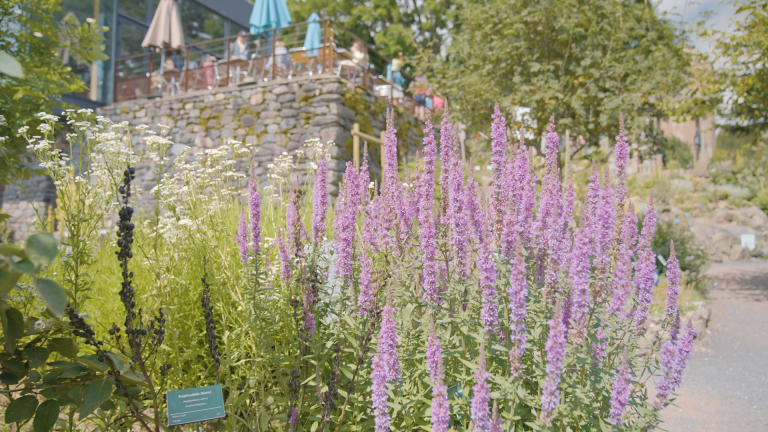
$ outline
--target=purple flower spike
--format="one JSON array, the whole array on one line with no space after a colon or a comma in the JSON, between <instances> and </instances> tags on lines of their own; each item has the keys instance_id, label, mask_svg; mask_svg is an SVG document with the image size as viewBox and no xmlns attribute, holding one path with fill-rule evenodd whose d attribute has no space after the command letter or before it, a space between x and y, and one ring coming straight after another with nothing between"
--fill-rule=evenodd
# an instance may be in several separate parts
<instances>
[{"instance_id":1,"label":"purple flower spike","mask_svg":"<svg viewBox=\"0 0 768 432\"><path fill-rule=\"evenodd\" d=\"M598 342L592 344L593 350L593 359L597 361L601 361L605 358L606 354L606 350L608 342L607 337L602 328L598 328L596 332L596 337Z\"/></svg>"},{"instance_id":2,"label":"purple flower spike","mask_svg":"<svg viewBox=\"0 0 768 432\"><path fill-rule=\"evenodd\" d=\"M627 181L627 174L626 170L629 159L629 148L628 139L625 133L623 114L620 114L620 129L619 134L616 138L615 153L615 161L617 180L617 184L615 198L615 208L620 216L624 210L624 206L628 196Z\"/></svg>"},{"instance_id":3,"label":"purple flower spike","mask_svg":"<svg viewBox=\"0 0 768 432\"><path fill-rule=\"evenodd\" d=\"M357 178L355 170L351 163L348 163L337 201L334 223L335 252L336 256L335 272L337 277L343 280L348 280L352 275L352 265L353 247L355 235L357 208L355 200L355 194Z\"/></svg>"},{"instance_id":4,"label":"purple flower spike","mask_svg":"<svg viewBox=\"0 0 768 432\"><path fill-rule=\"evenodd\" d=\"M282 236L279 236L277 241L278 249L278 253L281 263L281 276L283 281L287 282L290 280L291 268L290 266L291 262L291 256L287 246L286 241Z\"/></svg>"},{"instance_id":5,"label":"purple flower spike","mask_svg":"<svg viewBox=\"0 0 768 432\"><path fill-rule=\"evenodd\" d=\"M631 394L631 372L628 363L628 353L625 348L622 364L618 367L611 394L610 411L610 416L609 421L613 426L623 424L623 416Z\"/></svg>"},{"instance_id":6,"label":"purple flower spike","mask_svg":"<svg viewBox=\"0 0 768 432\"><path fill-rule=\"evenodd\" d=\"M325 235L327 206L327 176L328 168L325 148L323 147L318 158L317 165L318 165L314 181L313 208L313 218L312 222L313 236L313 243L316 248L319 245Z\"/></svg>"},{"instance_id":7,"label":"purple flower spike","mask_svg":"<svg viewBox=\"0 0 768 432\"><path fill-rule=\"evenodd\" d=\"M674 389L674 377L678 361L678 349L673 341L669 340L662 345L660 353L660 367L662 376L658 380L656 384L656 396L655 407L660 408L666 406L669 397L672 393Z\"/></svg>"},{"instance_id":8,"label":"purple flower spike","mask_svg":"<svg viewBox=\"0 0 768 432\"><path fill-rule=\"evenodd\" d=\"M694 346L694 340L697 336L697 332L694 328L690 320L681 332L678 342L678 354L676 358L676 363L672 381L674 386L678 389L682 384L682 382L686 365Z\"/></svg>"},{"instance_id":9,"label":"purple flower spike","mask_svg":"<svg viewBox=\"0 0 768 432\"><path fill-rule=\"evenodd\" d=\"M550 332L545 347L547 364L546 368L547 376L543 385L541 398L542 408L541 418L546 424L552 421L552 412L559 406L559 398L560 392L559 388L566 349L566 329L562 321L561 308L558 301L555 313L555 317L549 321Z\"/></svg>"},{"instance_id":10,"label":"purple flower spike","mask_svg":"<svg viewBox=\"0 0 768 432\"><path fill-rule=\"evenodd\" d=\"M447 387L443 382L442 378L438 377L438 379L433 386L432 393L433 396L431 405L432 413L431 423L433 432L448 432L448 430L450 419L450 409L447 394Z\"/></svg>"},{"instance_id":11,"label":"purple flower spike","mask_svg":"<svg viewBox=\"0 0 768 432\"><path fill-rule=\"evenodd\" d=\"M441 372L442 364L442 351L440 341L435 332L434 323L430 322L430 333L428 337L426 349L426 359L430 377L433 382L436 382Z\"/></svg>"},{"instance_id":12,"label":"purple flower spike","mask_svg":"<svg viewBox=\"0 0 768 432\"><path fill-rule=\"evenodd\" d=\"M453 159L456 157L454 153L452 137L451 135L452 129L448 119L447 115L444 115L442 121L440 132L440 155L441 171L440 175L441 197L441 212L443 216L443 223L450 225L447 219L451 216L448 212L449 196L449 189L450 177L453 166Z\"/></svg>"},{"instance_id":13,"label":"purple flower spike","mask_svg":"<svg viewBox=\"0 0 768 432\"><path fill-rule=\"evenodd\" d=\"M545 298L551 297L557 281L559 258L559 251L563 249L559 243L563 240L559 227L560 215L563 207L558 156L559 137L555 131L554 118L551 118L546 139L545 173L542 183L542 190L540 196L539 210L537 214L534 229L534 233L538 241L537 256L546 266L544 293Z\"/></svg>"},{"instance_id":14,"label":"purple flower spike","mask_svg":"<svg viewBox=\"0 0 768 432\"><path fill-rule=\"evenodd\" d=\"M252 179L249 183L249 194L250 230L250 243L251 253L254 255L260 253L261 230L260 226L261 212L261 198L259 192L257 183Z\"/></svg>"},{"instance_id":15,"label":"purple flower spike","mask_svg":"<svg viewBox=\"0 0 768 432\"><path fill-rule=\"evenodd\" d=\"M628 315L626 311L622 312L628 299L631 294L632 286L632 280L631 276L632 266L632 260L634 253L634 245L637 235L637 219L633 205L630 201L629 207L625 213L623 220L619 249L614 270L614 288L608 312L612 314L621 316L622 320L626 320Z\"/></svg>"},{"instance_id":16,"label":"purple flower spike","mask_svg":"<svg viewBox=\"0 0 768 432\"><path fill-rule=\"evenodd\" d=\"M440 303L439 291L437 277L437 263L435 259L437 255L437 229L433 214L435 185L434 178L435 164L437 149L432 128L431 120L427 118L424 130L424 141L423 156L424 166L417 190L419 231L422 259L422 265L421 284L423 289L422 298L429 303L435 305Z\"/></svg>"},{"instance_id":17,"label":"purple flower spike","mask_svg":"<svg viewBox=\"0 0 768 432\"><path fill-rule=\"evenodd\" d=\"M489 333L498 328L498 313L496 287L496 263L493 257L490 244L490 240L487 239L479 245L477 263L480 273L480 284L482 295L481 322L486 332Z\"/></svg>"},{"instance_id":18,"label":"purple flower spike","mask_svg":"<svg viewBox=\"0 0 768 432\"><path fill-rule=\"evenodd\" d=\"M665 318L669 324L670 328L670 336L672 340L676 341L680 328L680 322L678 302L678 298L680 294L680 284L679 286L680 273L679 262L676 256L673 241L670 244L670 253L667 266L667 277L668 283L666 309L665 310Z\"/></svg>"},{"instance_id":19,"label":"purple flower spike","mask_svg":"<svg viewBox=\"0 0 768 432\"><path fill-rule=\"evenodd\" d=\"M387 375L386 354L382 352L380 346L372 361L371 385L372 395L372 407L374 412L375 428L375 432L389 432L390 416L388 412L388 405L387 400L388 396L386 391Z\"/></svg>"},{"instance_id":20,"label":"purple flower spike","mask_svg":"<svg viewBox=\"0 0 768 432\"><path fill-rule=\"evenodd\" d=\"M653 287L655 276L655 263L656 257L651 248L651 243L655 230L656 221L655 210L653 204L653 196L651 195L650 201L646 211L638 246L638 258L635 264L635 279L637 303L634 316L635 322L635 326L638 332L644 331L651 304L653 299Z\"/></svg>"},{"instance_id":21,"label":"purple flower spike","mask_svg":"<svg viewBox=\"0 0 768 432\"><path fill-rule=\"evenodd\" d=\"M241 213L239 216L239 221L237 231L235 237L237 243L239 248L241 259L243 265L248 265L248 232L245 215Z\"/></svg>"},{"instance_id":22,"label":"purple flower spike","mask_svg":"<svg viewBox=\"0 0 768 432\"><path fill-rule=\"evenodd\" d=\"M396 338L396 331L394 314L394 310L390 303L389 299L382 312L382 320L380 329L378 346L379 350L384 357L386 368L386 377L388 382L401 380L401 374L396 347L397 343Z\"/></svg>"},{"instance_id":23,"label":"purple flower spike","mask_svg":"<svg viewBox=\"0 0 768 432\"><path fill-rule=\"evenodd\" d=\"M526 342L527 338L525 321L527 308L528 283L526 277L526 272L522 257L518 251L511 262L511 269L510 284L508 289L509 303L510 339L512 343L512 347L509 352L512 375L516 378L520 376L522 372L522 358L525 351Z\"/></svg>"},{"instance_id":24,"label":"purple flower spike","mask_svg":"<svg viewBox=\"0 0 768 432\"><path fill-rule=\"evenodd\" d=\"M502 432L502 426L503 420L499 417L498 408L498 403L494 400L493 406L491 423L490 428L490 432Z\"/></svg>"},{"instance_id":25,"label":"purple flower spike","mask_svg":"<svg viewBox=\"0 0 768 432\"><path fill-rule=\"evenodd\" d=\"M296 425L298 421L298 409L294 407L290 410L289 415L289 424L290 426L289 431L291 431L295 430Z\"/></svg>"},{"instance_id":26,"label":"purple flower spike","mask_svg":"<svg viewBox=\"0 0 768 432\"><path fill-rule=\"evenodd\" d=\"M493 169L491 196L492 222L494 238L497 238L500 233L502 225L502 218L508 206L505 198L508 192L504 180L504 173L507 163L505 153L507 143L505 119L501 112L498 104L496 104L492 118L491 142L492 152L491 164Z\"/></svg>"},{"instance_id":27,"label":"purple flower spike","mask_svg":"<svg viewBox=\"0 0 768 432\"><path fill-rule=\"evenodd\" d=\"M571 281L571 288L567 311L567 316L574 323L577 339L581 340L585 333L586 318L589 314L591 300L590 293L590 270L591 266L589 258L589 240L588 235L583 228L578 228L575 235L574 246L571 252L569 274Z\"/></svg>"},{"instance_id":28,"label":"purple flower spike","mask_svg":"<svg viewBox=\"0 0 768 432\"><path fill-rule=\"evenodd\" d=\"M372 276L372 259L366 250L362 250L360 257L360 276L359 280L360 286L360 292L358 298L358 314L364 316L373 312L375 305L375 288Z\"/></svg>"},{"instance_id":29,"label":"purple flower spike","mask_svg":"<svg viewBox=\"0 0 768 432\"><path fill-rule=\"evenodd\" d=\"M489 410L490 394L490 389L487 382L490 375L486 370L486 366L484 349L481 346L480 353L480 357L478 361L479 368L474 374L476 383L472 388L473 395L470 410L471 419L474 424L476 432L490 432L491 423Z\"/></svg>"}]
</instances>

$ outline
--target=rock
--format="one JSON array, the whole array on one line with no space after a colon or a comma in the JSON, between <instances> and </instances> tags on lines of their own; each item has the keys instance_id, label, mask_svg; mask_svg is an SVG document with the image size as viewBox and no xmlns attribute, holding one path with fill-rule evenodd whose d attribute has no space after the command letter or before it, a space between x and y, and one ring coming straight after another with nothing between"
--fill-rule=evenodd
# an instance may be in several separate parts
<instances>
[{"instance_id":1,"label":"rock","mask_svg":"<svg viewBox=\"0 0 768 432\"><path fill-rule=\"evenodd\" d=\"M244 144L247 145L255 145L257 142L256 136L252 135L249 135L245 137Z\"/></svg>"},{"instance_id":2,"label":"rock","mask_svg":"<svg viewBox=\"0 0 768 432\"><path fill-rule=\"evenodd\" d=\"M282 130L286 130L290 129L294 127L296 123L296 120L292 118L286 118L280 123L280 127Z\"/></svg>"},{"instance_id":3,"label":"rock","mask_svg":"<svg viewBox=\"0 0 768 432\"><path fill-rule=\"evenodd\" d=\"M180 144L173 144L170 148L170 153L175 156L176 156L180 155L185 148L187 148L187 146Z\"/></svg>"},{"instance_id":4,"label":"rock","mask_svg":"<svg viewBox=\"0 0 768 432\"><path fill-rule=\"evenodd\" d=\"M285 93L287 94L283 94L278 97L277 102L281 103L290 102L295 100L295 94L291 93Z\"/></svg>"},{"instance_id":5,"label":"rock","mask_svg":"<svg viewBox=\"0 0 768 432\"><path fill-rule=\"evenodd\" d=\"M212 112L213 111L209 108L207 108L202 111L201 115L203 118L207 118L211 116Z\"/></svg>"},{"instance_id":6,"label":"rock","mask_svg":"<svg viewBox=\"0 0 768 432\"><path fill-rule=\"evenodd\" d=\"M244 115L240 118L240 122L243 127L251 127L255 125L255 120L253 116L251 115Z\"/></svg>"},{"instance_id":7,"label":"rock","mask_svg":"<svg viewBox=\"0 0 768 432\"><path fill-rule=\"evenodd\" d=\"M748 250L744 248L739 244L734 244L731 248L729 257L731 261L737 261L744 260L750 258L750 254Z\"/></svg>"},{"instance_id":8,"label":"rock","mask_svg":"<svg viewBox=\"0 0 768 432\"><path fill-rule=\"evenodd\" d=\"M275 95L281 95L289 92L290 91L287 85L281 85L272 89L271 93Z\"/></svg>"},{"instance_id":9,"label":"rock","mask_svg":"<svg viewBox=\"0 0 768 432\"><path fill-rule=\"evenodd\" d=\"M263 92L259 91L251 95L250 100L250 105L257 105L261 104L264 100L264 96Z\"/></svg>"},{"instance_id":10,"label":"rock","mask_svg":"<svg viewBox=\"0 0 768 432\"><path fill-rule=\"evenodd\" d=\"M714 188L719 193L732 198L750 199L754 196L753 192L749 189L733 185L721 185Z\"/></svg>"}]
</instances>

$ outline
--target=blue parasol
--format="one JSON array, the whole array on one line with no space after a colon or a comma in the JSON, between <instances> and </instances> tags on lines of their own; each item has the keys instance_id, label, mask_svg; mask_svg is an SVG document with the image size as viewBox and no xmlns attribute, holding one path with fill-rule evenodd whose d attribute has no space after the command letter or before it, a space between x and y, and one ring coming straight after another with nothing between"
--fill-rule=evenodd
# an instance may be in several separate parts
<instances>
[{"instance_id":1,"label":"blue parasol","mask_svg":"<svg viewBox=\"0 0 768 432\"><path fill-rule=\"evenodd\" d=\"M249 21L250 27L250 33L254 35L258 35L269 29L288 26L293 22L285 0L255 0L251 16Z\"/></svg>"},{"instance_id":2,"label":"blue parasol","mask_svg":"<svg viewBox=\"0 0 768 432\"><path fill-rule=\"evenodd\" d=\"M321 46L322 42L321 26L319 20L319 15L313 11L308 20L309 24L308 25L303 47L307 51L307 55L312 56L318 55L318 48Z\"/></svg>"}]
</instances>

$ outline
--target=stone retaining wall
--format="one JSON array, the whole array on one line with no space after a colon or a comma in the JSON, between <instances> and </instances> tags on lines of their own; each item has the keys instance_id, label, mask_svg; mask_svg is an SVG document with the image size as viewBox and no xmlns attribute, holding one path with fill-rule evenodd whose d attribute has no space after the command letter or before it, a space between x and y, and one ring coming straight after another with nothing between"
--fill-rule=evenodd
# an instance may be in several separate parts
<instances>
[{"instance_id":1,"label":"stone retaining wall","mask_svg":"<svg viewBox=\"0 0 768 432\"><path fill-rule=\"evenodd\" d=\"M254 172L261 185L268 185L267 166L281 153L293 154L302 148L305 141L314 138L337 143L330 152L329 173L329 192L335 196L347 161L352 160L352 141L350 133L355 122L360 123L360 131L377 137L386 126L386 105L384 100L334 75L326 74L205 90L155 98L145 98L120 102L101 108L97 113L117 122L127 121L133 127L144 124L159 133L159 123L170 127L170 135L174 143L167 155L171 160L187 147L190 155L223 145L233 139L258 147L254 162ZM12 216L7 224L18 235L27 231L36 216L22 190L9 185L1 196L3 210ZM395 108L395 121L400 145L399 152L407 160L412 159L421 146L422 126L415 118L401 108ZM55 204L55 189L48 178L34 177L25 183L28 194L44 208ZM137 166L137 186L147 193L157 183L148 159ZM380 147L371 143L368 156L374 178L380 173ZM235 168L244 173L248 163L243 163ZM305 164L298 166L300 178Z\"/></svg>"}]
</instances>

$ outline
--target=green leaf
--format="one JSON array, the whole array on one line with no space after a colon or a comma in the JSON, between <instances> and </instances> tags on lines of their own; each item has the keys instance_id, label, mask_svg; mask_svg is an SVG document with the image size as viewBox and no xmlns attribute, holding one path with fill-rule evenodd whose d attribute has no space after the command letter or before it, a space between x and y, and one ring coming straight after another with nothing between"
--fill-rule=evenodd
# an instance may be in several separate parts
<instances>
[{"instance_id":1,"label":"green leaf","mask_svg":"<svg viewBox=\"0 0 768 432\"><path fill-rule=\"evenodd\" d=\"M27 369L24 363L20 361L12 359L8 359L1 362L3 368L7 369L11 372L18 374L26 374Z\"/></svg>"},{"instance_id":2,"label":"green leaf","mask_svg":"<svg viewBox=\"0 0 768 432\"><path fill-rule=\"evenodd\" d=\"M0 51L0 72L12 77L22 79L24 78L24 74L23 69L21 65L17 59L11 55L3 51Z\"/></svg>"},{"instance_id":3,"label":"green leaf","mask_svg":"<svg viewBox=\"0 0 768 432\"><path fill-rule=\"evenodd\" d=\"M21 378L17 375L9 372L4 372L0 374L0 383L7 385L15 385L19 383L20 379Z\"/></svg>"},{"instance_id":4,"label":"green leaf","mask_svg":"<svg viewBox=\"0 0 768 432\"><path fill-rule=\"evenodd\" d=\"M34 383L35 383L39 382L41 378L41 374L37 371L34 370L30 372L28 376L30 381Z\"/></svg>"},{"instance_id":5,"label":"green leaf","mask_svg":"<svg viewBox=\"0 0 768 432\"><path fill-rule=\"evenodd\" d=\"M269 420L269 416L267 412L263 411L261 414L259 421L260 428L263 432L264 431L268 430Z\"/></svg>"},{"instance_id":6,"label":"green leaf","mask_svg":"<svg viewBox=\"0 0 768 432\"><path fill-rule=\"evenodd\" d=\"M62 316L67 303L66 296L63 289L54 281L47 279L36 279L36 287L38 292L46 303L51 312L58 317Z\"/></svg>"},{"instance_id":7,"label":"green leaf","mask_svg":"<svg viewBox=\"0 0 768 432\"><path fill-rule=\"evenodd\" d=\"M22 275L22 273L16 271L0 270L0 298L5 297L11 290L15 286L19 279Z\"/></svg>"},{"instance_id":8,"label":"green leaf","mask_svg":"<svg viewBox=\"0 0 768 432\"><path fill-rule=\"evenodd\" d=\"M51 430L55 424L60 412L60 403L54 399L50 399L43 402L38 408L33 422L34 432L47 432Z\"/></svg>"},{"instance_id":9,"label":"green leaf","mask_svg":"<svg viewBox=\"0 0 768 432\"><path fill-rule=\"evenodd\" d=\"M83 402L79 411L79 420L81 421L93 412L98 407L106 401L107 401L112 393L113 383L111 379L103 379L105 380L98 381L91 384L86 391L83 397Z\"/></svg>"},{"instance_id":10,"label":"green leaf","mask_svg":"<svg viewBox=\"0 0 768 432\"><path fill-rule=\"evenodd\" d=\"M16 245L10 244L0 244L0 255L7 257L16 256L20 258L27 258L25 251L20 247Z\"/></svg>"},{"instance_id":11,"label":"green leaf","mask_svg":"<svg viewBox=\"0 0 768 432\"><path fill-rule=\"evenodd\" d=\"M25 348L22 354L22 358L30 362L30 368L35 368L44 365L48 358L50 354L50 350L44 347L31 347Z\"/></svg>"},{"instance_id":12,"label":"green leaf","mask_svg":"<svg viewBox=\"0 0 768 432\"><path fill-rule=\"evenodd\" d=\"M25 421L29 419L34 415L38 405L38 399L33 395L27 395L11 401L6 408L5 417L5 423L8 424L16 423Z\"/></svg>"},{"instance_id":13,"label":"green leaf","mask_svg":"<svg viewBox=\"0 0 768 432\"><path fill-rule=\"evenodd\" d=\"M49 342L48 347L53 351L55 351L65 357L70 358L74 357L77 353L77 347L74 338L54 338Z\"/></svg>"},{"instance_id":14,"label":"green leaf","mask_svg":"<svg viewBox=\"0 0 768 432\"><path fill-rule=\"evenodd\" d=\"M40 265L33 261L28 258L26 258L12 264L14 269L18 272L33 276L38 274L40 270Z\"/></svg>"},{"instance_id":15,"label":"green leaf","mask_svg":"<svg viewBox=\"0 0 768 432\"><path fill-rule=\"evenodd\" d=\"M78 365L67 369L61 374L61 378L70 378L78 376L86 373L89 371L88 367L82 365Z\"/></svg>"},{"instance_id":16,"label":"green leaf","mask_svg":"<svg viewBox=\"0 0 768 432\"><path fill-rule=\"evenodd\" d=\"M49 264L54 260L58 253L58 248L56 240L51 233L41 232L29 236L26 242L26 251L29 258L41 266Z\"/></svg>"},{"instance_id":17,"label":"green leaf","mask_svg":"<svg viewBox=\"0 0 768 432\"><path fill-rule=\"evenodd\" d=\"M5 348L7 352L11 352L15 351L17 342L24 334L25 332L24 318L20 311L14 308L10 308L5 311L5 319L2 320L5 334Z\"/></svg>"}]
</instances>

